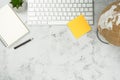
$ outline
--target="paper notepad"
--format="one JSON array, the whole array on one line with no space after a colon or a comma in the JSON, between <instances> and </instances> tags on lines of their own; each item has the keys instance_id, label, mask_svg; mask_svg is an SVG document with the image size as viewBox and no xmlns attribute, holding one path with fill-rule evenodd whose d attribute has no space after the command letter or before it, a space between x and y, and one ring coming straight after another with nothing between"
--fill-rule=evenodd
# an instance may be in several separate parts
<instances>
[{"instance_id":1,"label":"paper notepad","mask_svg":"<svg viewBox=\"0 0 120 80\"><path fill-rule=\"evenodd\" d=\"M81 15L72 20L68 23L68 26L74 36L74 37L78 39L79 38L83 35L91 30L91 28L87 21L83 15Z\"/></svg>"},{"instance_id":2,"label":"paper notepad","mask_svg":"<svg viewBox=\"0 0 120 80\"><path fill-rule=\"evenodd\" d=\"M9 47L10 46L15 42L21 38L29 32L28 30L22 22L14 12L9 5L6 5L0 9L0 37L1 41L5 44L5 46Z\"/></svg>"}]
</instances>

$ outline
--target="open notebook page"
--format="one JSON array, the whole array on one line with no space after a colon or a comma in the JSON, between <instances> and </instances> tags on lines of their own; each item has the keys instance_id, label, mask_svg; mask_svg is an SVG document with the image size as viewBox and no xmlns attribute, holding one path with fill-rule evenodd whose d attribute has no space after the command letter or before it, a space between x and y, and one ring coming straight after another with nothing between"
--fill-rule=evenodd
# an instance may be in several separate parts
<instances>
[{"instance_id":1,"label":"open notebook page","mask_svg":"<svg viewBox=\"0 0 120 80\"><path fill-rule=\"evenodd\" d=\"M9 5L6 5L0 9L0 37L2 41L5 45L6 47L7 45L7 47L11 45L19 39L25 35L29 32L28 30L22 22L14 12Z\"/></svg>"}]
</instances>

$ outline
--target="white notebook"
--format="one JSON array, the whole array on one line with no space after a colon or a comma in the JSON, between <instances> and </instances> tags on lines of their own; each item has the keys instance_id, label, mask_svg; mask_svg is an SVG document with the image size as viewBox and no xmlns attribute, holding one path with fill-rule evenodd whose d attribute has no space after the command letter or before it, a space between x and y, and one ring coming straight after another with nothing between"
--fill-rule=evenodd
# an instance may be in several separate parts
<instances>
[{"instance_id":1,"label":"white notebook","mask_svg":"<svg viewBox=\"0 0 120 80\"><path fill-rule=\"evenodd\" d=\"M0 38L2 42L3 42L6 47L9 47L10 46L21 38L26 35L29 31L25 26L23 23L15 13L9 5L6 5L0 9Z\"/></svg>"}]
</instances>

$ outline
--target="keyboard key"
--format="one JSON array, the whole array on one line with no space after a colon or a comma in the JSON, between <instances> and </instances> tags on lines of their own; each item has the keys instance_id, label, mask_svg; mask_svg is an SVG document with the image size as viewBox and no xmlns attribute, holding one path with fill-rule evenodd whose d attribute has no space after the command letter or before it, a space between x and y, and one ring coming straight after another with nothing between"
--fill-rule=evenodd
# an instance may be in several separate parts
<instances>
[{"instance_id":1,"label":"keyboard key","mask_svg":"<svg viewBox=\"0 0 120 80\"><path fill-rule=\"evenodd\" d=\"M77 12L77 16L81 15L79 14L81 13Z\"/></svg>"},{"instance_id":2,"label":"keyboard key","mask_svg":"<svg viewBox=\"0 0 120 80\"><path fill-rule=\"evenodd\" d=\"M87 17L88 16L92 16L93 14L90 12L86 12Z\"/></svg>"},{"instance_id":3,"label":"keyboard key","mask_svg":"<svg viewBox=\"0 0 120 80\"><path fill-rule=\"evenodd\" d=\"M45 21L41 21L42 24L49 24Z\"/></svg>"},{"instance_id":4,"label":"keyboard key","mask_svg":"<svg viewBox=\"0 0 120 80\"><path fill-rule=\"evenodd\" d=\"M80 13L83 15L85 15L85 12Z\"/></svg>"},{"instance_id":5,"label":"keyboard key","mask_svg":"<svg viewBox=\"0 0 120 80\"><path fill-rule=\"evenodd\" d=\"M76 1L72 0L71 1L71 3L74 3Z\"/></svg>"},{"instance_id":6,"label":"keyboard key","mask_svg":"<svg viewBox=\"0 0 120 80\"><path fill-rule=\"evenodd\" d=\"M75 8L71 8L71 11L74 12L75 10Z\"/></svg>"},{"instance_id":7,"label":"keyboard key","mask_svg":"<svg viewBox=\"0 0 120 80\"><path fill-rule=\"evenodd\" d=\"M80 12L83 12L83 8L80 8Z\"/></svg>"},{"instance_id":8,"label":"keyboard key","mask_svg":"<svg viewBox=\"0 0 120 80\"><path fill-rule=\"evenodd\" d=\"M38 24L41 24L41 21L38 21Z\"/></svg>"},{"instance_id":9,"label":"keyboard key","mask_svg":"<svg viewBox=\"0 0 120 80\"><path fill-rule=\"evenodd\" d=\"M68 5L69 4L65 4L64 8L65 6L67 9Z\"/></svg>"},{"instance_id":10,"label":"keyboard key","mask_svg":"<svg viewBox=\"0 0 120 80\"><path fill-rule=\"evenodd\" d=\"M32 21L32 25L33 23L34 25L38 23L36 21Z\"/></svg>"},{"instance_id":11,"label":"keyboard key","mask_svg":"<svg viewBox=\"0 0 120 80\"><path fill-rule=\"evenodd\" d=\"M49 13L47 12L46 11L45 16L49 16Z\"/></svg>"},{"instance_id":12,"label":"keyboard key","mask_svg":"<svg viewBox=\"0 0 120 80\"><path fill-rule=\"evenodd\" d=\"M40 3L44 3L44 0L39 0ZM30 1L31 0L29 0L29 1ZM51 0L49 0L49 1L50 1Z\"/></svg>"},{"instance_id":13,"label":"keyboard key","mask_svg":"<svg viewBox=\"0 0 120 80\"><path fill-rule=\"evenodd\" d=\"M93 18L89 16L85 17L87 20L93 20Z\"/></svg>"},{"instance_id":14,"label":"keyboard key","mask_svg":"<svg viewBox=\"0 0 120 80\"><path fill-rule=\"evenodd\" d=\"M45 13L41 13L41 16L44 16Z\"/></svg>"},{"instance_id":15,"label":"keyboard key","mask_svg":"<svg viewBox=\"0 0 120 80\"><path fill-rule=\"evenodd\" d=\"M87 7L92 7L92 4L87 4Z\"/></svg>"},{"instance_id":16,"label":"keyboard key","mask_svg":"<svg viewBox=\"0 0 120 80\"><path fill-rule=\"evenodd\" d=\"M76 11L79 12L79 8L76 8Z\"/></svg>"},{"instance_id":17,"label":"keyboard key","mask_svg":"<svg viewBox=\"0 0 120 80\"><path fill-rule=\"evenodd\" d=\"M39 11L42 12L43 10L43 8L39 8Z\"/></svg>"},{"instance_id":18,"label":"keyboard key","mask_svg":"<svg viewBox=\"0 0 120 80\"><path fill-rule=\"evenodd\" d=\"M86 4L82 4L82 7L86 7Z\"/></svg>"},{"instance_id":19,"label":"keyboard key","mask_svg":"<svg viewBox=\"0 0 120 80\"><path fill-rule=\"evenodd\" d=\"M58 13L56 12L53 14L56 16L58 16Z\"/></svg>"},{"instance_id":20,"label":"keyboard key","mask_svg":"<svg viewBox=\"0 0 120 80\"><path fill-rule=\"evenodd\" d=\"M65 10L69 12L70 10L70 8L68 8Z\"/></svg>"},{"instance_id":21,"label":"keyboard key","mask_svg":"<svg viewBox=\"0 0 120 80\"><path fill-rule=\"evenodd\" d=\"M61 12L61 8L58 8L57 11L60 12Z\"/></svg>"},{"instance_id":22,"label":"keyboard key","mask_svg":"<svg viewBox=\"0 0 120 80\"><path fill-rule=\"evenodd\" d=\"M35 12L29 12L28 16L35 16Z\"/></svg>"},{"instance_id":23,"label":"keyboard key","mask_svg":"<svg viewBox=\"0 0 120 80\"><path fill-rule=\"evenodd\" d=\"M62 0L62 3L66 3L66 0Z\"/></svg>"},{"instance_id":24,"label":"keyboard key","mask_svg":"<svg viewBox=\"0 0 120 80\"><path fill-rule=\"evenodd\" d=\"M47 18L48 17L43 17L43 21L44 19L46 22Z\"/></svg>"},{"instance_id":25,"label":"keyboard key","mask_svg":"<svg viewBox=\"0 0 120 80\"><path fill-rule=\"evenodd\" d=\"M37 13L33 16L37 15L35 16L40 16L40 13L39 12L35 12ZM34 11L33 13L35 13Z\"/></svg>"},{"instance_id":26,"label":"keyboard key","mask_svg":"<svg viewBox=\"0 0 120 80\"><path fill-rule=\"evenodd\" d=\"M70 19L67 15L66 20L68 20L69 22Z\"/></svg>"},{"instance_id":27,"label":"keyboard key","mask_svg":"<svg viewBox=\"0 0 120 80\"><path fill-rule=\"evenodd\" d=\"M59 2L57 3L62 3L62 1L60 0L56 0Z\"/></svg>"},{"instance_id":28,"label":"keyboard key","mask_svg":"<svg viewBox=\"0 0 120 80\"><path fill-rule=\"evenodd\" d=\"M51 16L48 16L48 20L52 20Z\"/></svg>"},{"instance_id":29,"label":"keyboard key","mask_svg":"<svg viewBox=\"0 0 120 80\"><path fill-rule=\"evenodd\" d=\"M35 0L35 3L39 3L39 0Z\"/></svg>"},{"instance_id":30,"label":"keyboard key","mask_svg":"<svg viewBox=\"0 0 120 80\"><path fill-rule=\"evenodd\" d=\"M83 3L83 0L80 0L80 3Z\"/></svg>"},{"instance_id":31,"label":"keyboard key","mask_svg":"<svg viewBox=\"0 0 120 80\"><path fill-rule=\"evenodd\" d=\"M72 13L68 13L68 16L72 16Z\"/></svg>"},{"instance_id":32,"label":"keyboard key","mask_svg":"<svg viewBox=\"0 0 120 80\"><path fill-rule=\"evenodd\" d=\"M71 15L76 16L76 12L72 12L74 13Z\"/></svg>"},{"instance_id":33,"label":"keyboard key","mask_svg":"<svg viewBox=\"0 0 120 80\"><path fill-rule=\"evenodd\" d=\"M42 16L41 17L40 15L39 20L42 20Z\"/></svg>"},{"instance_id":34,"label":"keyboard key","mask_svg":"<svg viewBox=\"0 0 120 80\"><path fill-rule=\"evenodd\" d=\"M66 3L70 3L70 0L66 0Z\"/></svg>"},{"instance_id":35,"label":"keyboard key","mask_svg":"<svg viewBox=\"0 0 120 80\"><path fill-rule=\"evenodd\" d=\"M33 7L36 7L36 4L33 4Z\"/></svg>"},{"instance_id":36,"label":"keyboard key","mask_svg":"<svg viewBox=\"0 0 120 80\"><path fill-rule=\"evenodd\" d=\"M34 3L34 0L29 0L29 3Z\"/></svg>"},{"instance_id":37,"label":"keyboard key","mask_svg":"<svg viewBox=\"0 0 120 80\"><path fill-rule=\"evenodd\" d=\"M89 3L92 3L94 1L90 0L89 1Z\"/></svg>"},{"instance_id":38,"label":"keyboard key","mask_svg":"<svg viewBox=\"0 0 120 80\"><path fill-rule=\"evenodd\" d=\"M58 10L55 8L53 8L53 11L56 12Z\"/></svg>"},{"instance_id":39,"label":"keyboard key","mask_svg":"<svg viewBox=\"0 0 120 80\"><path fill-rule=\"evenodd\" d=\"M52 8L49 8L48 11L52 12Z\"/></svg>"},{"instance_id":40,"label":"keyboard key","mask_svg":"<svg viewBox=\"0 0 120 80\"><path fill-rule=\"evenodd\" d=\"M33 5L31 4L30 4L28 5L30 9Z\"/></svg>"},{"instance_id":41,"label":"keyboard key","mask_svg":"<svg viewBox=\"0 0 120 80\"><path fill-rule=\"evenodd\" d=\"M53 15L52 20L55 21L56 19L55 15L54 17Z\"/></svg>"},{"instance_id":42,"label":"keyboard key","mask_svg":"<svg viewBox=\"0 0 120 80\"><path fill-rule=\"evenodd\" d=\"M62 4L58 7L62 7L61 8L65 6Z\"/></svg>"},{"instance_id":43,"label":"keyboard key","mask_svg":"<svg viewBox=\"0 0 120 80\"><path fill-rule=\"evenodd\" d=\"M85 8L84 11L89 11L88 8Z\"/></svg>"},{"instance_id":44,"label":"keyboard key","mask_svg":"<svg viewBox=\"0 0 120 80\"><path fill-rule=\"evenodd\" d=\"M40 10L38 8L34 8L36 9L34 10L38 12Z\"/></svg>"},{"instance_id":45,"label":"keyboard key","mask_svg":"<svg viewBox=\"0 0 120 80\"><path fill-rule=\"evenodd\" d=\"M77 4L73 4L73 7L77 7Z\"/></svg>"},{"instance_id":46,"label":"keyboard key","mask_svg":"<svg viewBox=\"0 0 120 80\"><path fill-rule=\"evenodd\" d=\"M89 8L89 11L93 11L93 8Z\"/></svg>"},{"instance_id":47,"label":"keyboard key","mask_svg":"<svg viewBox=\"0 0 120 80\"><path fill-rule=\"evenodd\" d=\"M56 7L59 7L59 4L56 4Z\"/></svg>"},{"instance_id":48,"label":"keyboard key","mask_svg":"<svg viewBox=\"0 0 120 80\"><path fill-rule=\"evenodd\" d=\"M57 18L58 22L60 20L60 16L58 16Z\"/></svg>"},{"instance_id":49,"label":"keyboard key","mask_svg":"<svg viewBox=\"0 0 120 80\"><path fill-rule=\"evenodd\" d=\"M54 9L55 5L56 4L51 4L51 8L52 6Z\"/></svg>"},{"instance_id":50,"label":"keyboard key","mask_svg":"<svg viewBox=\"0 0 120 80\"><path fill-rule=\"evenodd\" d=\"M46 4L46 7L49 8L50 6L50 4Z\"/></svg>"},{"instance_id":51,"label":"keyboard key","mask_svg":"<svg viewBox=\"0 0 120 80\"><path fill-rule=\"evenodd\" d=\"M73 5L71 4L69 4L70 9Z\"/></svg>"},{"instance_id":52,"label":"keyboard key","mask_svg":"<svg viewBox=\"0 0 120 80\"><path fill-rule=\"evenodd\" d=\"M67 10L64 8L62 8L62 11L65 12Z\"/></svg>"},{"instance_id":53,"label":"keyboard key","mask_svg":"<svg viewBox=\"0 0 120 80\"><path fill-rule=\"evenodd\" d=\"M44 0L44 3L48 3L48 0Z\"/></svg>"},{"instance_id":54,"label":"keyboard key","mask_svg":"<svg viewBox=\"0 0 120 80\"><path fill-rule=\"evenodd\" d=\"M77 3L78 3L81 1L79 0L74 1Z\"/></svg>"},{"instance_id":55,"label":"keyboard key","mask_svg":"<svg viewBox=\"0 0 120 80\"><path fill-rule=\"evenodd\" d=\"M67 13L65 12L62 14L65 16L67 16Z\"/></svg>"},{"instance_id":56,"label":"keyboard key","mask_svg":"<svg viewBox=\"0 0 120 80\"><path fill-rule=\"evenodd\" d=\"M57 1L55 0L53 0L53 3L57 3Z\"/></svg>"},{"instance_id":57,"label":"keyboard key","mask_svg":"<svg viewBox=\"0 0 120 80\"><path fill-rule=\"evenodd\" d=\"M78 7L81 7L81 4L78 4Z\"/></svg>"},{"instance_id":58,"label":"keyboard key","mask_svg":"<svg viewBox=\"0 0 120 80\"><path fill-rule=\"evenodd\" d=\"M53 16L53 13L51 11L49 15L52 16Z\"/></svg>"},{"instance_id":59,"label":"keyboard key","mask_svg":"<svg viewBox=\"0 0 120 80\"><path fill-rule=\"evenodd\" d=\"M28 19L33 21L34 20L38 20L38 18L36 17L28 17L30 18Z\"/></svg>"},{"instance_id":60,"label":"keyboard key","mask_svg":"<svg viewBox=\"0 0 120 80\"><path fill-rule=\"evenodd\" d=\"M48 0L48 3L52 3L53 1L52 0Z\"/></svg>"},{"instance_id":61,"label":"keyboard key","mask_svg":"<svg viewBox=\"0 0 120 80\"><path fill-rule=\"evenodd\" d=\"M39 8L43 6L40 4L37 5Z\"/></svg>"},{"instance_id":62,"label":"keyboard key","mask_svg":"<svg viewBox=\"0 0 120 80\"><path fill-rule=\"evenodd\" d=\"M60 13L58 13L59 16L63 16L62 15L61 11Z\"/></svg>"},{"instance_id":63,"label":"keyboard key","mask_svg":"<svg viewBox=\"0 0 120 80\"><path fill-rule=\"evenodd\" d=\"M93 24L93 21L89 21L89 24Z\"/></svg>"},{"instance_id":64,"label":"keyboard key","mask_svg":"<svg viewBox=\"0 0 120 80\"><path fill-rule=\"evenodd\" d=\"M61 20L65 20L65 16L64 18L62 15Z\"/></svg>"},{"instance_id":65,"label":"keyboard key","mask_svg":"<svg viewBox=\"0 0 120 80\"><path fill-rule=\"evenodd\" d=\"M34 11L34 8L29 8L28 11Z\"/></svg>"},{"instance_id":66,"label":"keyboard key","mask_svg":"<svg viewBox=\"0 0 120 80\"><path fill-rule=\"evenodd\" d=\"M85 3L88 3L90 1L88 0L84 0Z\"/></svg>"}]
</instances>

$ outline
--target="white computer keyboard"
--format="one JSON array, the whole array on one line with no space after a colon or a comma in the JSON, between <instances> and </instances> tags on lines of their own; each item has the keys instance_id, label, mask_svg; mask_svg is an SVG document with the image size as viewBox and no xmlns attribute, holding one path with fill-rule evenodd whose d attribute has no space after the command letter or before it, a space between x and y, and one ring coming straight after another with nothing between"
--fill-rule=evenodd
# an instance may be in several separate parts
<instances>
[{"instance_id":1,"label":"white computer keyboard","mask_svg":"<svg viewBox=\"0 0 120 80\"><path fill-rule=\"evenodd\" d=\"M86 18L88 20L89 24L93 24L93 0L28 0L28 24L31 25L66 25L68 22L69 21L73 19L81 14L83 14Z\"/></svg>"}]
</instances>

